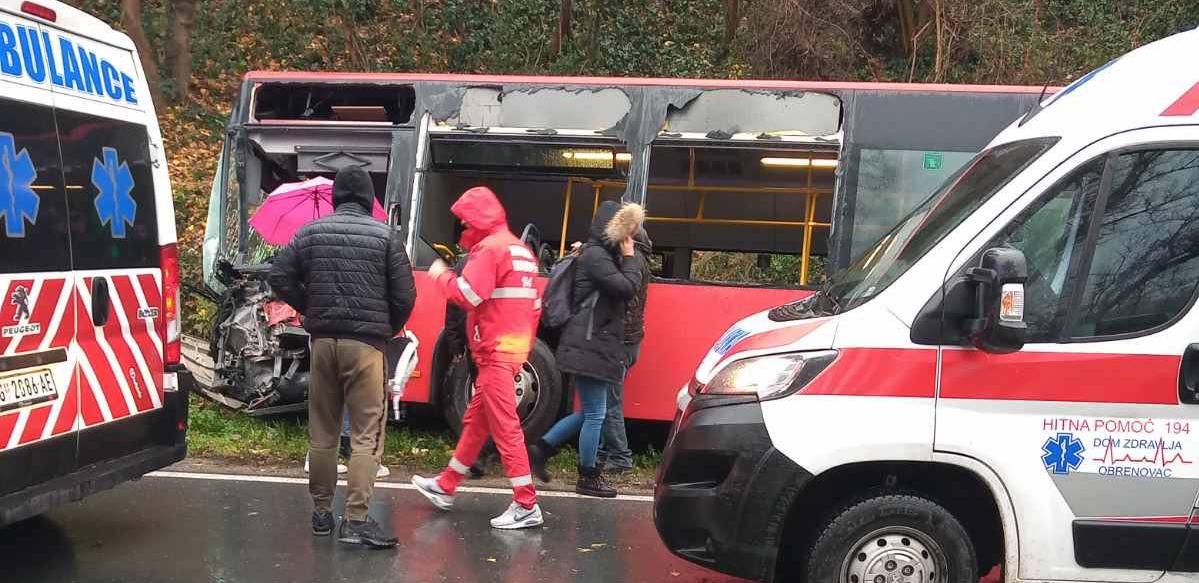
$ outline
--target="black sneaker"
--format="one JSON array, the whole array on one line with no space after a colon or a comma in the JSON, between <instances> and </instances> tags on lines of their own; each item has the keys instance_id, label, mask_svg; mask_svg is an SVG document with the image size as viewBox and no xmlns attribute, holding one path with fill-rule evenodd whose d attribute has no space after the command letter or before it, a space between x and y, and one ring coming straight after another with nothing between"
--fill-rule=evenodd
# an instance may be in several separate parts
<instances>
[{"instance_id":1,"label":"black sneaker","mask_svg":"<svg viewBox=\"0 0 1199 583\"><path fill-rule=\"evenodd\" d=\"M617 491L608 484L599 468L595 467L578 466L579 477L575 489L576 493L583 495L604 498L613 498L617 496Z\"/></svg>"},{"instance_id":2,"label":"black sneaker","mask_svg":"<svg viewBox=\"0 0 1199 583\"><path fill-rule=\"evenodd\" d=\"M338 541L343 543L364 545L374 548L390 548L396 546L398 539L384 531L380 525L368 516L366 520L360 521L346 519L342 521L338 537Z\"/></svg>"},{"instance_id":3,"label":"black sneaker","mask_svg":"<svg viewBox=\"0 0 1199 583\"><path fill-rule=\"evenodd\" d=\"M632 467L611 465L603 465L603 473L608 476L621 477L625 476L631 473L633 469Z\"/></svg>"},{"instance_id":4,"label":"black sneaker","mask_svg":"<svg viewBox=\"0 0 1199 583\"><path fill-rule=\"evenodd\" d=\"M334 519L331 512L313 512L312 517L312 531L315 536L327 536L331 534L334 526Z\"/></svg>"}]
</instances>

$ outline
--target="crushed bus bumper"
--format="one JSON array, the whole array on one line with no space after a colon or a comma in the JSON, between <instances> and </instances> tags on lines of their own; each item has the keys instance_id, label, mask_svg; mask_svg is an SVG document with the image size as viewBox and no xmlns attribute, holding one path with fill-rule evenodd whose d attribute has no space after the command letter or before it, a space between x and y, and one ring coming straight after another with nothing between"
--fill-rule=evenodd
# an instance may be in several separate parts
<instances>
[{"instance_id":1,"label":"crushed bus bumper","mask_svg":"<svg viewBox=\"0 0 1199 583\"><path fill-rule=\"evenodd\" d=\"M654 520L661 539L671 552L693 563L727 574L752 580L768 581L772 579L788 511L797 495L813 476L774 448L763 420L760 406L754 397L725 397L701 395L696 397L676 420L660 466L654 500Z\"/></svg>"}]
</instances>

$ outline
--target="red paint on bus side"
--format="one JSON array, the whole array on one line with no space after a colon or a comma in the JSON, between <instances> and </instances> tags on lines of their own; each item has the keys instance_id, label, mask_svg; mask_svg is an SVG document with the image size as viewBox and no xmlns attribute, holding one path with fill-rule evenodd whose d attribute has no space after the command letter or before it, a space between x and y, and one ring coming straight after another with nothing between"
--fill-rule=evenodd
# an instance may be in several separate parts
<instances>
[{"instance_id":1,"label":"red paint on bus side","mask_svg":"<svg viewBox=\"0 0 1199 583\"><path fill-rule=\"evenodd\" d=\"M652 283L647 301L646 325L647 333L638 362L632 370L625 387L625 412L628 419L670 421L675 413L677 392L694 375L695 369L712 345L728 327L746 316L808 296L812 291L687 284ZM403 398L408 402L429 402L433 354L437 338L443 328L445 300L424 271L414 273L418 295L417 304L407 327L420 339L418 375L409 381Z\"/></svg>"}]
</instances>

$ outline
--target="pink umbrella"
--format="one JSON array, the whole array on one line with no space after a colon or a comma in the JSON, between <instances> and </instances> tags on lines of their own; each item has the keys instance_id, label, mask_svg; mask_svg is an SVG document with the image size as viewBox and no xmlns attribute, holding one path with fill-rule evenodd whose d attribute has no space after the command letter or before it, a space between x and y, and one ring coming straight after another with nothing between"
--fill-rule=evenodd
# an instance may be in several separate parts
<instances>
[{"instance_id":1,"label":"pink umbrella","mask_svg":"<svg viewBox=\"0 0 1199 583\"><path fill-rule=\"evenodd\" d=\"M307 181L282 184L271 193L249 221L251 225L266 242L275 245L284 245L290 242L300 228L309 222L333 213L332 194L333 181L323 177L318 177ZM372 206L372 216L382 222L386 222L386 214L376 198Z\"/></svg>"}]
</instances>

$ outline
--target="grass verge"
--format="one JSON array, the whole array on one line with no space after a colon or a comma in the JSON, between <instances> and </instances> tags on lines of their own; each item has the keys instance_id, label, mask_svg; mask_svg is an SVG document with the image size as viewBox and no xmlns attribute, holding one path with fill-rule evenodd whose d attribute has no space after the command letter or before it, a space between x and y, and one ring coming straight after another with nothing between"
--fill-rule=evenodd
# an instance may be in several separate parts
<instances>
[{"instance_id":1,"label":"grass verge","mask_svg":"<svg viewBox=\"0 0 1199 583\"><path fill-rule=\"evenodd\" d=\"M308 449L307 421L299 418L264 419L251 417L193 395L191 400L188 439L190 455L197 457L226 459L247 465L292 465L301 463ZM383 463L388 466L428 472L442 469L454 451L454 437L445 427L427 427L423 425L390 424L387 429ZM634 478L641 480L651 480L660 458L660 453L651 446L644 451L634 452ZM577 451L564 447L551 461L550 466L555 474L573 473L578 463Z\"/></svg>"}]
</instances>

